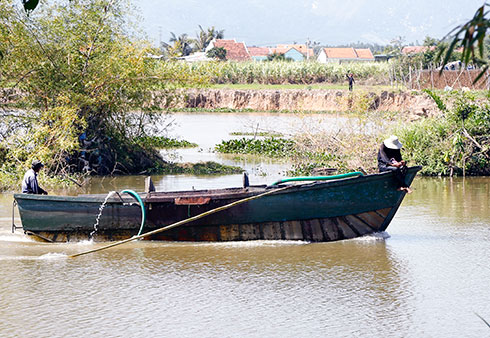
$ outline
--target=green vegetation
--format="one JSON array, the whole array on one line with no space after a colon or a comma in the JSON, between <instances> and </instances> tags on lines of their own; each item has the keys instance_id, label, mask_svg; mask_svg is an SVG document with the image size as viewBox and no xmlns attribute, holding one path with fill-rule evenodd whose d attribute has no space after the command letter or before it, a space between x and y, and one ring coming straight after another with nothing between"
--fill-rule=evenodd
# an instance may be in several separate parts
<instances>
[{"instance_id":1,"label":"green vegetation","mask_svg":"<svg viewBox=\"0 0 490 338\"><path fill-rule=\"evenodd\" d=\"M294 59L287 57L282 53L273 53L269 55L268 55L266 60L269 61L290 62L293 62L294 60Z\"/></svg>"},{"instance_id":2,"label":"green vegetation","mask_svg":"<svg viewBox=\"0 0 490 338\"><path fill-rule=\"evenodd\" d=\"M313 90L317 89L322 90L346 90L348 86L347 82L340 82L338 83L326 83L304 84L291 84L287 83L281 84L247 83L239 83L213 84L208 88L217 89L249 90L287 90L292 89L309 90ZM393 91L393 87L389 85L368 85L360 84L355 86L355 91L361 90L371 92L379 93L383 91Z\"/></svg>"},{"instance_id":3,"label":"green vegetation","mask_svg":"<svg viewBox=\"0 0 490 338\"><path fill-rule=\"evenodd\" d=\"M161 110L169 110L183 95L181 88L194 88L209 84L216 88L247 89L344 89L346 85L345 73L355 73L357 87L377 92L387 89L386 85L393 79L403 78L404 84L412 70L440 66L439 56L444 55L443 64L458 58L467 64L488 65L486 29L490 27L485 5L478 9L473 19L453 31L453 39L449 44L428 38L424 44L429 48L419 55L403 56L386 63L346 63L290 62L275 60L268 62L215 62L189 63L155 60L146 56L159 52L136 35L127 0L96 0L40 3L36 0L23 1L8 0L0 2L0 86L5 94L0 110L0 190L16 186L33 159L39 159L45 163L43 182L49 177L50 184L64 184L85 173L114 174L151 172L194 173L237 172L241 169L210 163L183 166L164 162L159 155L158 148L196 146L187 142L148 136L165 116ZM395 132L405 144L404 155L411 164L423 164L423 175L490 175L490 110L485 92L447 94L433 90L426 90L441 110L441 116L409 124L404 123L393 131L389 128L371 129L380 124L372 121L370 129L345 130L341 132L310 135L306 132L293 140L274 137L225 141L215 147L218 152L255 154L293 158L295 171L304 174L315 167L332 167L344 171L362 169L368 172L376 171L376 151L382 139ZM166 51L171 56L187 55L192 50L204 50L212 38L223 37L223 32L209 27L206 31L201 26L196 40L185 35L173 35ZM339 98L339 104L346 104L362 118L370 104L368 92L356 90L353 94ZM249 109L191 109L177 111L249 112ZM459 46L463 47L462 55L455 52Z\"/></svg>"},{"instance_id":4,"label":"green vegetation","mask_svg":"<svg viewBox=\"0 0 490 338\"><path fill-rule=\"evenodd\" d=\"M398 78L407 78L412 71L426 69L435 69L441 66L441 60L439 55L448 47L448 43L444 41L440 41L427 37L424 42L425 50L417 53L403 54L399 51L396 51L396 58L391 60L393 75ZM448 62L457 61L461 54L456 52L448 58Z\"/></svg>"},{"instance_id":5,"label":"green vegetation","mask_svg":"<svg viewBox=\"0 0 490 338\"><path fill-rule=\"evenodd\" d=\"M197 51L204 52L205 50L213 39L222 39L224 36L224 30L218 30L213 26L206 29L199 25L199 31L194 39L188 36L188 34L184 33L178 36L174 33L170 32L171 36L168 43L164 42L161 43L160 50L165 58L166 59L171 59L189 55L190 54ZM223 48L213 48L212 51L208 57L224 60L227 51Z\"/></svg>"},{"instance_id":6,"label":"green vegetation","mask_svg":"<svg viewBox=\"0 0 490 338\"><path fill-rule=\"evenodd\" d=\"M218 30L213 26L206 28L208 29L203 29L203 28L200 24L199 27L199 31L196 35L196 39L194 41L194 50L199 51L205 51L205 50L213 39L223 39L224 37L224 30Z\"/></svg>"},{"instance_id":7,"label":"green vegetation","mask_svg":"<svg viewBox=\"0 0 490 338\"><path fill-rule=\"evenodd\" d=\"M226 56L227 50L222 47L214 47L207 52L206 55L209 58L214 58L222 61L226 60Z\"/></svg>"},{"instance_id":8,"label":"green vegetation","mask_svg":"<svg viewBox=\"0 0 490 338\"><path fill-rule=\"evenodd\" d=\"M360 114L364 114L364 109L369 108L371 101L362 93L357 93L350 96L346 96L344 100L339 100L339 104L350 104L351 111L345 112L320 111L300 110L270 110L262 111L259 113L270 113L293 114L333 114L343 114L351 116L355 116ZM171 112L180 112L199 113L203 112L208 113L257 113L257 110L247 108L243 109L227 108L226 107L220 108L202 108L178 108L170 109ZM387 111L378 113L391 116L397 113ZM349 103L349 98L351 99Z\"/></svg>"},{"instance_id":9,"label":"green vegetation","mask_svg":"<svg viewBox=\"0 0 490 338\"><path fill-rule=\"evenodd\" d=\"M181 34L180 36L176 36L175 33L171 32L170 44L162 43L164 47L164 51L166 51L167 56L172 58L174 57L189 56L193 50L192 45L193 39L189 38L186 33Z\"/></svg>"},{"instance_id":10,"label":"green vegetation","mask_svg":"<svg viewBox=\"0 0 490 338\"><path fill-rule=\"evenodd\" d=\"M435 101L442 114L436 118L431 118L406 126L398 127L398 135L405 140L405 158L411 161L424 166L422 174L431 175L490 175L490 106L488 102L488 92L485 100L476 100L480 93L474 92L469 93L457 92L450 93L455 101L452 108L448 109L442 98L432 91L426 91ZM488 17L488 4L483 4L475 13L472 19L462 25L455 28L447 35L450 43L438 43L436 61L442 58L441 67L441 73L448 62L458 59L465 65L473 64L482 67L479 76L474 80L475 84L488 70L490 57L487 30L490 26L490 21ZM456 50L462 46L461 54Z\"/></svg>"},{"instance_id":11,"label":"green vegetation","mask_svg":"<svg viewBox=\"0 0 490 338\"><path fill-rule=\"evenodd\" d=\"M209 175L238 174L243 172L243 169L239 167L226 165L211 161L206 162L192 163L164 163L162 166L153 168L149 173L154 174L181 174L204 175Z\"/></svg>"},{"instance_id":12,"label":"green vegetation","mask_svg":"<svg viewBox=\"0 0 490 338\"><path fill-rule=\"evenodd\" d=\"M188 107L186 108L183 107L179 108L172 108L168 111L173 112L182 112L199 113L203 112L222 113L236 113L245 112L249 113L252 112L256 112L256 110L250 109L249 108L241 109L228 108L224 107L220 108L208 108L192 107Z\"/></svg>"},{"instance_id":13,"label":"green vegetation","mask_svg":"<svg viewBox=\"0 0 490 338\"><path fill-rule=\"evenodd\" d=\"M437 105L438 109L442 112L446 112L447 110L447 108L440 96L435 93L435 92L428 89L424 89L423 91L429 95L434 101Z\"/></svg>"},{"instance_id":14,"label":"green vegetation","mask_svg":"<svg viewBox=\"0 0 490 338\"><path fill-rule=\"evenodd\" d=\"M306 132L295 137L295 150L291 175L312 175L317 168L329 168L336 169L338 174L353 171L363 171L369 173L377 172L377 151L382 139L381 130L375 130L373 124L379 122L379 118L373 115L369 115L359 120L359 126L344 126L341 130L333 131L327 131L320 133L310 133Z\"/></svg>"},{"instance_id":15,"label":"green vegetation","mask_svg":"<svg viewBox=\"0 0 490 338\"><path fill-rule=\"evenodd\" d=\"M190 148L197 147L198 145L185 140L180 140L172 138L161 136L143 136L139 138L138 137L137 142L141 144L150 145L154 147L159 149L178 148Z\"/></svg>"},{"instance_id":16,"label":"green vegetation","mask_svg":"<svg viewBox=\"0 0 490 338\"><path fill-rule=\"evenodd\" d=\"M292 169L288 174L293 175L313 175L316 168L334 168L340 173L356 170L363 170L367 172L376 172L376 152L381 141L379 135L356 133L347 129L343 132L337 132L317 134L310 134L306 133L296 136L293 140L281 138L251 139L244 138L235 140L224 141L215 147L216 151L223 153L250 154L279 158L286 158L293 163ZM373 121L366 121L366 126Z\"/></svg>"},{"instance_id":17,"label":"green vegetation","mask_svg":"<svg viewBox=\"0 0 490 338\"><path fill-rule=\"evenodd\" d=\"M0 164L0 191L19 179L34 157L45 162L47 175L63 177L85 171L99 174L138 173L165 164L152 144L137 141L151 131L159 120L166 117L160 112L180 96L175 89L190 86L198 86L202 79L189 71L163 67L156 61L145 56L152 51L149 44L135 36L131 29L133 25L128 14L129 4L124 1L96 0L43 3L27 16L17 1L0 1L0 87L9 92L19 93L15 100L0 108L0 144L2 160ZM157 98L152 94L156 91L163 93Z\"/></svg>"},{"instance_id":18,"label":"green vegetation","mask_svg":"<svg viewBox=\"0 0 490 338\"><path fill-rule=\"evenodd\" d=\"M432 93L441 108L440 115L407 124L405 121L393 122L388 125L380 123L383 119L381 115L366 112L358 116L359 125L355 127L345 127L337 131L310 134L306 131L293 139L269 138L263 140L242 138L237 140L224 141L215 147L218 152L245 154L254 154L272 157L285 157L294 163L290 175L312 175L317 168L334 168L340 173L349 171L362 170L369 173L377 172L376 154L383 139L392 134L397 135L404 145L402 153L405 160L411 165L423 165L422 174L450 176L457 175L490 175L490 105L487 99L483 100L471 92L453 92L439 95Z\"/></svg>"},{"instance_id":19,"label":"green vegetation","mask_svg":"<svg viewBox=\"0 0 490 338\"><path fill-rule=\"evenodd\" d=\"M345 128L338 132L315 134L306 133L295 138L295 147L292 175L310 175L315 168L334 168L341 172L360 170L370 173L377 172L376 154L383 139L392 134L397 135L404 145L402 155L409 165L423 165L421 174L450 176L457 175L490 175L490 106L487 100L476 99L476 95L471 92L454 91L441 96L434 94L442 110L439 116L408 123L401 121L386 126L380 125L380 116L366 115L358 131Z\"/></svg>"},{"instance_id":20,"label":"green vegetation","mask_svg":"<svg viewBox=\"0 0 490 338\"><path fill-rule=\"evenodd\" d=\"M223 141L215 147L215 151L222 153L249 154L260 155L274 157L290 157L294 149L294 141L288 139L269 137L271 138L259 139L252 139L248 138L234 139L227 141Z\"/></svg>"},{"instance_id":21,"label":"green vegetation","mask_svg":"<svg viewBox=\"0 0 490 338\"><path fill-rule=\"evenodd\" d=\"M268 132L231 132L230 135L239 136L245 136L264 137L275 137L275 138L284 136L280 133Z\"/></svg>"},{"instance_id":22,"label":"green vegetation","mask_svg":"<svg viewBox=\"0 0 490 338\"><path fill-rule=\"evenodd\" d=\"M402 121L383 126L379 116L368 114L363 118L360 114L360 128L353 130L346 127L340 131L320 134L308 134L298 135L295 139L295 150L293 160L293 175L309 175L316 168L334 168L341 172L360 170L370 173L377 172L376 154L382 141L391 134L397 135L404 145L402 155L409 165L423 165L421 174L450 176L457 175L490 175L490 106L487 99L478 99L473 92L454 91L449 93L439 95L432 93L441 110L440 115L409 123Z\"/></svg>"},{"instance_id":23,"label":"green vegetation","mask_svg":"<svg viewBox=\"0 0 490 338\"><path fill-rule=\"evenodd\" d=\"M173 108L168 111L175 112L182 112L199 113L203 112L212 113L252 113L257 112L257 110L246 108L240 109L223 107L219 108L208 108L193 107L189 108ZM306 114L313 113L311 114L326 113L332 113L329 111L319 111L297 110L267 110L263 112L270 113L276 113L293 114L297 113Z\"/></svg>"},{"instance_id":24,"label":"green vegetation","mask_svg":"<svg viewBox=\"0 0 490 338\"><path fill-rule=\"evenodd\" d=\"M332 83L345 83L347 72L355 73L356 81L360 82L369 80L370 84L385 84L389 81L388 76L391 65L389 63L369 62L341 64L331 63L324 64L317 62L288 62L284 61L256 62L252 61L248 62L217 62L197 62L193 63L171 62L161 62L160 67L169 71L177 73L181 72L185 73L189 73L205 77L213 84L250 84L254 83L271 85L276 84L311 84L327 82Z\"/></svg>"},{"instance_id":25,"label":"green vegetation","mask_svg":"<svg viewBox=\"0 0 490 338\"><path fill-rule=\"evenodd\" d=\"M475 83L485 74L489 67L490 54L489 51L489 39L487 35L487 30L490 26L489 12L486 10L490 5L485 3L478 8L473 17L468 22L453 29L448 35L452 39L449 45L444 48L439 52L438 56L444 56L442 63L443 66L449 62L457 53L457 48L462 46L462 51L458 58L465 64L472 63L481 67L481 71L479 75L474 81ZM477 52L474 51L476 46Z\"/></svg>"},{"instance_id":26,"label":"green vegetation","mask_svg":"<svg viewBox=\"0 0 490 338\"><path fill-rule=\"evenodd\" d=\"M428 119L406 126L398 128L397 132L399 137L404 141L404 156L408 161L424 166L421 174L430 175L490 175L490 106L487 100L483 101L476 101L474 96L470 93L455 92L450 94L455 101L453 107L440 116Z\"/></svg>"}]
</instances>

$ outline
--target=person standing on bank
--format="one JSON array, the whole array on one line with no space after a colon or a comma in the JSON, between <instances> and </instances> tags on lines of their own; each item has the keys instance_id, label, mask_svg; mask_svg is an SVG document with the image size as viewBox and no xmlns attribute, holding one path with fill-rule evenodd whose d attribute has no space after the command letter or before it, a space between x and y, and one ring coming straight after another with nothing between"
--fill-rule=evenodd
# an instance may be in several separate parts
<instances>
[{"instance_id":1,"label":"person standing on bank","mask_svg":"<svg viewBox=\"0 0 490 338\"><path fill-rule=\"evenodd\" d=\"M349 91L352 91L353 89L353 85L355 82L354 78L353 73L350 73L346 75L348 79L349 83Z\"/></svg>"},{"instance_id":2,"label":"person standing on bank","mask_svg":"<svg viewBox=\"0 0 490 338\"><path fill-rule=\"evenodd\" d=\"M412 193L412 191L406 183L405 178L407 172L407 168L406 163L402 158L400 149L403 147L401 143L396 136L392 135L387 139L383 141L378 152L378 166L379 172L393 172L398 184L398 191L404 191L407 193Z\"/></svg>"},{"instance_id":3,"label":"person standing on bank","mask_svg":"<svg viewBox=\"0 0 490 338\"><path fill-rule=\"evenodd\" d=\"M44 167L43 163L38 160L33 160L31 168L25 173L24 178L22 184L22 193L33 194L39 194L48 195L47 191L41 188L38 183L37 176L40 170Z\"/></svg>"}]
</instances>

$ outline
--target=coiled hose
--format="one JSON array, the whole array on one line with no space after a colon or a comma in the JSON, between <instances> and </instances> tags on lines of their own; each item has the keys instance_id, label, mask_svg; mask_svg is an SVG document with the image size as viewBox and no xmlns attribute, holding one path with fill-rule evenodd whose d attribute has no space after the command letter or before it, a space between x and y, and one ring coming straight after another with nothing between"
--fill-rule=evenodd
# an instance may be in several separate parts
<instances>
[{"instance_id":1,"label":"coiled hose","mask_svg":"<svg viewBox=\"0 0 490 338\"><path fill-rule=\"evenodd\" d=\"M141 235L146 219L146 213L144 204L141 198L135 191L128 189L121 191L121 193L126 193L133 197L139 203L141 210L142 219L141 221L141 225L138 233L137 236Z\"/></svg>"}]
</instances>

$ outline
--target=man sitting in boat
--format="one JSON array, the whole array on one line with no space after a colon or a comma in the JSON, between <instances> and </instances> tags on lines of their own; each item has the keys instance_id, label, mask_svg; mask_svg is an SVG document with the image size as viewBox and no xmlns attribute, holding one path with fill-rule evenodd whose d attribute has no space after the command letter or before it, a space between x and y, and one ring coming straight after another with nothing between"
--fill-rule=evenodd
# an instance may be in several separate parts
<instances>
[{"instance_id":1,"label":"man sitting in boat","mask_svg":"<svg viewBox=\"0 0 490 338\"><path fill-rule=\"evenodd\" d=\"M24 178L22 184L22 193L33 194L41 194L48 195L47 191L41 188L38 183L37 176L39 172L44 166L42 162L38 160L33 160L31 168L25 173Z\"/></svg>"},{"instance_id":2,"label":"man sitting in boat","mask_svg":"<svg viewBox=\"0 0 490 338\"><path fill-rule=\"evenodd\" d=\"M405 181L405 177L407 172L407 168L406 163L402 158L400 149L403 147L401 143L396 136L392 135L388 139L384 140L380 147L378 154L378 168L380 172L387 172L389 171L393 172L399 186L398 190L403 191L407 193L412 193L412 190L408 186Z\"/></svg>"}]
</instances>

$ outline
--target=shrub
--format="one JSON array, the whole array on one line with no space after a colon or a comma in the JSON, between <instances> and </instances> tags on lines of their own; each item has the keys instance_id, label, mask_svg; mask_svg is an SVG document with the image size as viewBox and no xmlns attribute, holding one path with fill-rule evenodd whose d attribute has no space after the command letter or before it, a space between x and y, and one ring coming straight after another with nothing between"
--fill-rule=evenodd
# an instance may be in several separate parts
<instances>
[{"instance_id":1,"label":"shrub","mask_svg":"<svg viewBox=\"0 0 490 338\"><path fill-rule=\"evenodd\" d=\"M490 175L490 108L487 102L476 102L474 97L466 93L455 93L455 103L452 109L442 116L428 119L398 128L397 133L400 138L404 140L404 157L412 163L423 165L422 174L431 175L452 175L456 174L467 175Z\"/></svg>"}]
</instances>

